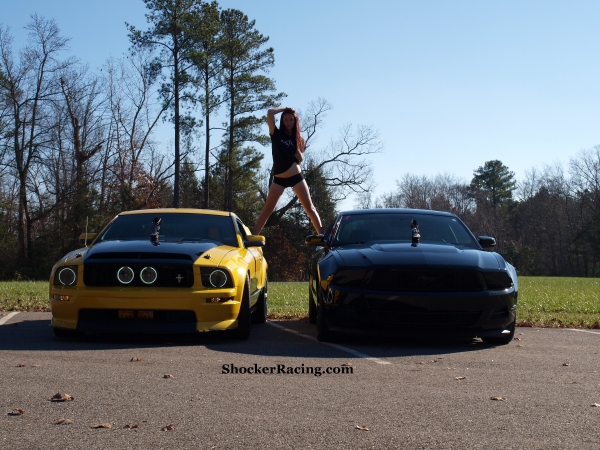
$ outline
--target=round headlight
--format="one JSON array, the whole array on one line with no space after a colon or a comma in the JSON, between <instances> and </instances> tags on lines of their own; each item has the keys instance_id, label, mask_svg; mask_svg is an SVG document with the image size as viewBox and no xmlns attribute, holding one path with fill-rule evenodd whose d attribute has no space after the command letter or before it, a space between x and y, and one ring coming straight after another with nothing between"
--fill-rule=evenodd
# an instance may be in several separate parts
<instances>
[{"instance_id":1,"label":"round headlight","mask_svg":"<svg viewBox=\"0 0 600 450\"><path fill-rule=\"evenodd\" d=\"M132 282L134 278L134 273L133 269L127 266L124 266L119 269L117 273L117 277L119 281L123 284L128 284Z\"/></svg>"},{"instance_id":2,"label":"round headlight","mask_svg":"<svg viewBox=\"0 0 600 450\"><path fill-rule=\"evenodd\" d=\"M156 270L152 267L145 267L141 270L140 274L140 278L144 284L150 284L154 283L157 279L158 274Z\"/></svg>"},{"instance_id":3,"label":"round headlight","mask_svg":"<svg viewBox=\"0 0 600 450\"><path fill-rule=\"evenodd\" d=\"M74 284L76 281L77 276L74 270L68 267L59 270L58 276L58 280L59 280L61 284L69 286Z\"/></svg>"},{"instance_id":4,"label":"round headlight","mask_svg":"<svg viewBox=\"0 0 600 450\"><path fill-rule=\"evenodd\" d=\"M227 276L226 273L221 270L215 270L210 274L209 279L211 285L218 288L222 287L226 284L227 280Z\"/></svg>"}]
</instances>

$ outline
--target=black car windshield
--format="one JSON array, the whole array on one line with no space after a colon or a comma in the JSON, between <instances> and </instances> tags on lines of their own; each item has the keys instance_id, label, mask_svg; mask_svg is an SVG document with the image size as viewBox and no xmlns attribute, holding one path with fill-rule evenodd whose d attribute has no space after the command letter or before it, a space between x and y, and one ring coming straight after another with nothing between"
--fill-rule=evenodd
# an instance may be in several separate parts
<instances>
[{"instance_id":1,"label":"black car windshield","mask_svg":"<svg viewBox=\"0 0 600 450\"><path fill-rule=\"evenodd\" d=\"M332 244L334 246L375 241L412 242L411 224L412 220L417 220L420 232L420 242L425 243L451 244L458 247L479 248L471 234L461 221L454 217L450 216L421 213L368 213L364 214L352 214L344 215L334 233Z\"/></svg>"},{"instance_id":2,"label":"black car windshield","mask_svg":"<svg viewBox=\"0 0 600 450\"><path fill-rule=\"evenodd\" d=\"M162 214L135 214L118 216L99 238L99 241L120 240L150 240L150 236L154 229L153 220L157 217L161 218L159 237L160 242L208 241L231 246L237 246L238 244L232 218L228 216L221 216L202 214L180 214L176 213Z\"/></svg>"}]
</instances>

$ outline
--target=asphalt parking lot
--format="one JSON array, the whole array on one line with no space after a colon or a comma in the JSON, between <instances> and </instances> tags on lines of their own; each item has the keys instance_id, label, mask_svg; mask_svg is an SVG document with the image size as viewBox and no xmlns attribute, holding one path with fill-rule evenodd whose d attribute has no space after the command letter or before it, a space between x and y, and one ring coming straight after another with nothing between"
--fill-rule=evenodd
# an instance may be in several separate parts
<instances>
[{"instance_id":1,"label":"asphalt parking lot","mask_svg":"<svg viewBox=\"0 0 600 450\"><path fill-rule=\"evenodd\" d=\"M220 335L93 336L80 340L55 339L49 324L50 313L21 313L0 318L0 449L217 448L537 448L598 448L600 444L600 376L598 360L600 331L586 330L518 328L513 343L500 347L486 346L478 340L375 339L353 338L334 344L317 343L315 327L303 321L277 321L253 327L249 341L224 340ZM49 401L57 393L70 395L74 400ZM91 428L103 424L109 428Z\"/></svg>"}]
</instances>

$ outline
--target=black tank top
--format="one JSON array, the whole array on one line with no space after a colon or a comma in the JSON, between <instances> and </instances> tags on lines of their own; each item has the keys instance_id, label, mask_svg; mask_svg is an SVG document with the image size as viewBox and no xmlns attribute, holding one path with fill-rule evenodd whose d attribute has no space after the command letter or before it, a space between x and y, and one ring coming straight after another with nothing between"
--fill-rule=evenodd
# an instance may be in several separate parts
<instances>
[{"instance_id":1,"label":"black tank top","mask_svg":"<svg viewBox=\"0 0 600 450\"><path fill-rule=\"evenodd\" d=\"M299 163L295 157L295 155L297 148L295 139L293 137L286 134L276 127L272 135L271 134L273 165L273 172L275 175L280 174L286 171L295 163Z\"/></svg>"}]
</instances>

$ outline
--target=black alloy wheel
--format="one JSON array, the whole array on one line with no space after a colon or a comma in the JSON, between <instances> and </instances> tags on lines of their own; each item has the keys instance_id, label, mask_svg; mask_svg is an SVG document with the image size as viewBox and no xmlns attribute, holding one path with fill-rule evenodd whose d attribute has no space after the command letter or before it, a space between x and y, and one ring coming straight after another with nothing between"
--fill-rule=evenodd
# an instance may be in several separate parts
<instances>
[{"instance_id":1,"label":"black alloy wheel","mask_svg":"<svg viewBox=\"0 0 600 450\"><path fill-rule=\"evenodd\" d=\"M250 299L250 282L249 277L247 274L240 308L237 319L238 323L238 328L230 331L231 337L235 339L244 340L248 339L250 332L251 322Z\"/></svg>"},{"instance_id":2,"label":"black alloy wheel","mask_svg":"<svg viewBox=\"0 0 600 450\"><path fill-rule=\"evenodd\" d=\"M268 280L265 275L265 283L257 301L255 308L251 315L252 321L254 323L260 324L266 322L268 313Z\"/></svg>"},{"instance_id":3,"label":"black alloy wheel","mask_svg":"<svg viewBox=\"0 0 600 450\"><path fill-rule=\"evenodd\" d=\"M323 294L322 290L318 284L317 289L317 296L318 306L316 315L317 329L317 339L322 342L329 342L333 341L334 336L333 332L329 328L325 313L325 308L323 298Z\"/></svg>"}]
</instances>

